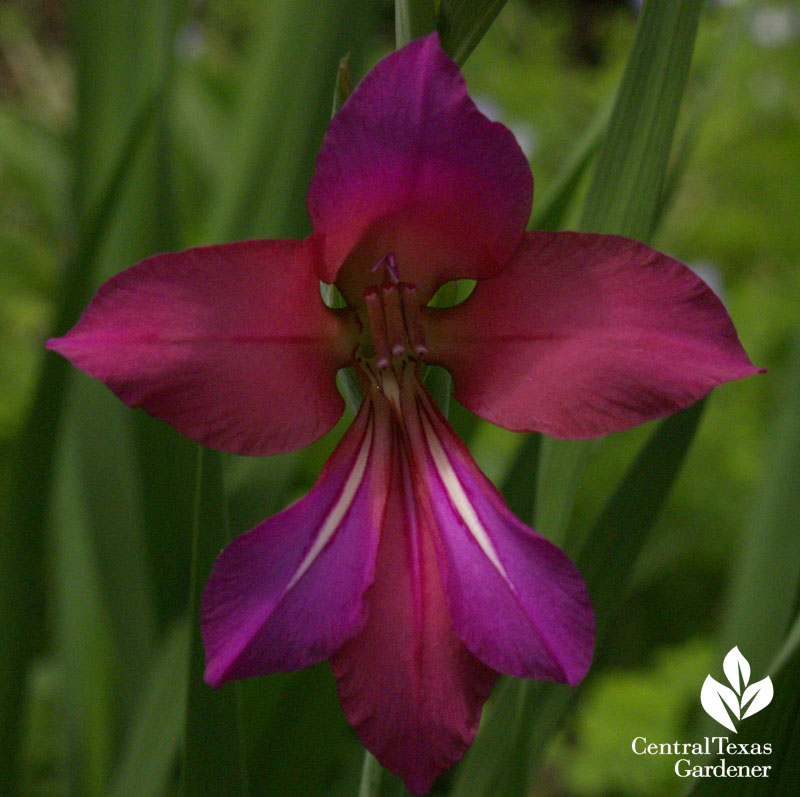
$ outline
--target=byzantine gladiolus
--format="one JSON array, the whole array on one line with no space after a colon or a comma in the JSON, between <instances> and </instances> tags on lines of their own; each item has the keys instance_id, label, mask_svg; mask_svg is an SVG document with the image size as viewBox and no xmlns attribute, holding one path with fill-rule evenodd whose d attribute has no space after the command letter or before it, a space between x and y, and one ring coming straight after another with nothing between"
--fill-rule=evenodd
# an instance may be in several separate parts
<instances>
[{"instance_id":1,"label":"byzantine gladiolus","mask_svg":"<svg viewBox=\"0 0 800 797\"><path fill-rule=\"evenodd\" d=\"M587 590L575 567L561 551L513 516L427 393L420 374L426 362L449 369L457 399L476 414L508 429L581 439L620 430L686 407L715 386L755 372L721 303L707 286L682 264L630 239L596 234L525 232L534 191L529 166L510 131L482 116L469 97L461 74L432 34L387 57L368 74L332 121L307 195L312 234L307 240L243 242L151 257L106 282L72 331L47 345L108 385L123 401L152 413L204 445L242 454L266 455L304 447L331 429L345 406L334 383L337 369L353 365L364 397L359 411L308 496L234 541L217 559L201 605L209 684L331 661L343 710L366 747L419 793L460 757L476 735L481 709L498 673L577 684L592 659L594 620ZM452 308L428 306L441 284L463 278L477 280L471 296ZM347 306L333 311L320 299L319 281L336 284Z\"/></svg>"}]
</instances>

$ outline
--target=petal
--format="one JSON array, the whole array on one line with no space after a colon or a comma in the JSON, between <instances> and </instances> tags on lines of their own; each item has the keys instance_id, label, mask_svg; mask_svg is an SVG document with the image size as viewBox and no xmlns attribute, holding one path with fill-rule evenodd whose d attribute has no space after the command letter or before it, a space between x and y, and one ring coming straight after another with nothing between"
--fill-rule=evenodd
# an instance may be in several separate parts
<instances>
[{"instance_id":1,"label":"petal","mask_svg":"<svg viewBox=\"0 0 800 797\"><path fill-rule=\"evenodd\" d=\"M532 197L532 179L528 164L512 133L499 123L490 122L469 98L463 78L456 64L442 51L436 33L412 43L382 60L363 80L333 120L318 158L308 197L309 215L322 249L321 280L336 282L352 303L360 300L372 265L390 251L397 256L401 278L417 284L424 296L444 281L465 277L479 278L496 272L514 251L529 219ZM352 254L347 267L337 276L341 264Z\"/></svg>"},{"instance_id":2,"label":"petal","mask_svg":"<svg viewBox=\"0 0 800 797\"><path fill-rule=\"evenodd\" d=\"M576 684L583 678L591 664L595 623L586 587L575 566L557 547L515 518L492 483L482 474L469 453L427 396L420 391L413 408L414 396L407 397L406 418L416 417L418 422L408 424L415 449L422 463L441 553L440 558L446 593L455 631L472 653L493 669L516 676Z\"/></svg>"},{"instance_id":3,"label":"petal","mask_svg":"<svg viewBox=\"0 0 800 797\"><path fill-rule=\"evenodd\" d=\"M214 688L229 680L306 667L327 658L359 630L365 618L362 596L373 577L380 523L384 510L388 483L384 476L388 436L376 425L372 408L366 402L350 430L346 433L311 492L299 502L233 541L218 557L202 600L202 628L207 662L205 678Z\"/></svg>"},{"instance_id":4,"label":"petal","mask_svg":"<svg viewBox=\"0 0 800 797\"><path fill-rule=\"evenodd\" d=\"M413 793L424 793L430 788L436 776L460 758L477 733L482 706L497 675L470 654L453 632L437 564L428 518L417 503L406 454L395 448L392 485L378 553L375 582L366 595L369 613L366 627L331 659L343 710L362 741L383 765L400 775Z\"/></svg>"},{"instance_id":5,"label":"petal","mask_svg":"<svg viewBox=\"0 0 800 797\"><path fill-rule=\"evenodd\" d=\"M498 277L480 282L465 303L447 310L427 311L426 324L431 359L445 366L454 378L456 398L478 415L514 431L538 431L558 437L582 439L624 429L685 408L722 383L756 373L721 302L701 279L680 263L637 242L615 235L531 232L509 265Z\"/></svg>"},{"instance_id":6,"label":"petal","mask_svg":"<svg viewBox=\"0 0 800 797\"><path fill-rule=\"evenodd\" d=\"M108 385L125 403L142 408L202 444L236 453L265 455L303 447L330 430L341 414L344 405L335 385L335 371L348 360L357 340L358 324L347 316L329 311L322 302L311 261L310 241L250 241L151 257L117 275L103 285L75 327L63 337L49 341L47 346L71 360L75 365Z\"/></svg>"}]
</instances>

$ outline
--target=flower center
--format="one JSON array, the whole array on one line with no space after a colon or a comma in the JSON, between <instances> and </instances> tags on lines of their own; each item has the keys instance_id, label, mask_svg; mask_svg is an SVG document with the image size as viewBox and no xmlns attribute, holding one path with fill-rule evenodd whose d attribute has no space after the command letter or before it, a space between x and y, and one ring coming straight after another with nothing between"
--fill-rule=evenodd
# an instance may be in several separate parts
<instances>
[{"instance_id":1,"label":"flower center","mask_svg":"<svg viewBox=\"0 0 800 797\"><path fill-rule=\"evenodd\" d=\"M374 350L374 364L377 369L384 370L392 367L396 360L417 360L428 352L425 339L416 286L399 280L399 272L395 258L390 254L378 261L372 271L384 268L385 278L380 286L370 286L365 290L364 299Z\"/></svg>"}]
</instances>

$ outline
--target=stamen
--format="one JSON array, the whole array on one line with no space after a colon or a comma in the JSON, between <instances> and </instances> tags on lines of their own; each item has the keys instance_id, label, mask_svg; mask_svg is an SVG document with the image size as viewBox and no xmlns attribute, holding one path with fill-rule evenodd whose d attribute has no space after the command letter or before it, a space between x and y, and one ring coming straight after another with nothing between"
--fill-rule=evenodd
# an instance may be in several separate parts
<instances>
[{"instance_id":1,"label":"stamen","mask_svg":"<svg viewBox=\"0 0 800 797\"><path fill-rule=\"evenodd\" d=\"M427 354L428 350L423 328L419 305L416 294L417 290L415 285L401 282L400 287L404 320L410 346L415 353L421 356Z\"/></svg>"},{"instance_id":2,"label":"stamen","mask_svg":"<svg viewBox=\"0 0 800 797\"><path fill-rule=\"evenodd\" d=\"M416 287L412 284L399 281L398 265L394 254L389 253L378 260L371 270L384 269L384 279L380 288L372 284L364 291L364 300L372 336L375 368L383 372L398 365L397 359L414 360L428 352L417 295ZM365 355L368 359L372 353L367 349Z\"/></svg>"},{"instance_id":3,"label":"stamen","mask_svg":"<svg viewBox=\"0 0 800 797\"><path fill-rule=\"evenodd\" d=\"M365 290L364 298L371 328L375 351L375 361L378 368L382 369L388 367L391 361L387 337L386 322L386 316L383 303L376 287L370 286Z\"/></svg>"},{"instance_id":4,"label":"stamen","mask_svg":"<svg viewBox=\"0 0 800 797\"><path fill-rule=\"evenodd\" d=\"M400 356L406 349L406 343L401 298L396 284L385 282L382 286L382 292L385 311L386 325L389 342L393 356Z\"/></svg>"}]
</instances>

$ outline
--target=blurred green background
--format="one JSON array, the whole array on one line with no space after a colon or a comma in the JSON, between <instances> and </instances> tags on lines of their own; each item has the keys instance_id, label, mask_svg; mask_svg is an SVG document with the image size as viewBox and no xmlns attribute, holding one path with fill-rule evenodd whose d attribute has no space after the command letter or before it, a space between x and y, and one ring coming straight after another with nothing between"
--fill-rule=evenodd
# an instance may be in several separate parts
<instances>
[{"instance_id":1,"label":"blurred green background","mask_svg":"<svg viewBox=\"0 0 800 797\"><path fill-rule=\"evenodd\" d=\"M119 405L101 385L44 359L47 335L65 330L96 287L111 274L154 252L243 237L305 236L304 195L330 111L338 59L349 51L354 80L395 44L392 3L234 0L206 2L3 0L0 9L0 475L12 527L2 529L3 709L22 720L2 730L16 744L7 768L23 794L163 794L177 790L185 695L195 454L192 446L160 425ZM800 477L800 6L794 2L711 3L704 11L670 165L675 179L653 245L693 266L721 294L750 356L768 374L714 390L680 476L621 594L625 598L578 703L548 747L530 793L549 795L666 795L682 793L671 758L631 756L631 738L684 739L699 729L699 690L707 672L719 676L722 653L737 643L757 673L765 672L797 607L800 549L796 498ZM486 113L511 127L529 157L537 185L533 211L556 185L597 113L611 101L629 54L638 12L628 3L509 1L463 68L472 94ZM242 685L243 742L253 795L356 794L363 752L338 710L332 679L323 667ZM231 533L240 533L308 490L342 428L306 452L263 460L224 459ZM595 446L579 481L569 535L578 540L591 528L653 424ZM519 452L519 438L468 417L456 406L451 417L489 477L502 484ZM591 170L578 180L560 226L575 227ZM209 776L207 794L230 794L220 773ZM758 620L761 597L777 631ZM457 780L451 774L437 784L442 794Z\"/></svg>"}]
</instances>

